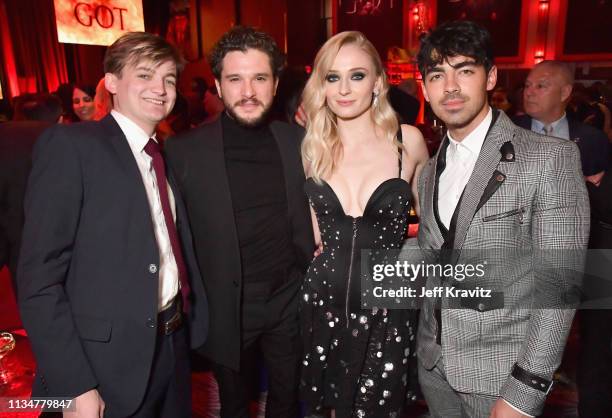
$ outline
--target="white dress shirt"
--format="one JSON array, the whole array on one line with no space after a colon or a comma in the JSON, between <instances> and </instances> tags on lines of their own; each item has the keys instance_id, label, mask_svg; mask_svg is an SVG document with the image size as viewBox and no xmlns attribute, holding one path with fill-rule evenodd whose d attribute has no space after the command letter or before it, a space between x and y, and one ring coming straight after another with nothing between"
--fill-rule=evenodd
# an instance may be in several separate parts
<instances>
[{"instance_id":1,"label":"white dress shirt","mask_svg":"<svg viewBox=\"0 0 612 418\"><path fill-rule=\"evenodd\" d=\"M453 214L465 187L467 184L474 168L492 120L492 111L490 107L487 115L479 125L460 142L453 139L449 131L447 135L449 139L449 144L446 150L446 165L444 170L440 176L438 191L438 213L441 221L448 230Z\"/></svg>"},{"instance_id":2,"label":"white dress shirt","mask_svg":"<svg viewBox=\"0 0 612 418\"><path fill-rule=\"evenodd\" d=\"M150 138L141 128L128 118L115 110L111 110L111 114L118 123L126 138L138 166L146 192L155 235L159 252L160 265L158 267L159 276L158 291L158 310L160 311L169 306L179 290L178 270L172 249L160 199L156 177L152 164L152 158L143 150ZM172 191L167 183L162 186L167 188L173 219L176 219L175 203Z\"/></svg>"}]
</instances>

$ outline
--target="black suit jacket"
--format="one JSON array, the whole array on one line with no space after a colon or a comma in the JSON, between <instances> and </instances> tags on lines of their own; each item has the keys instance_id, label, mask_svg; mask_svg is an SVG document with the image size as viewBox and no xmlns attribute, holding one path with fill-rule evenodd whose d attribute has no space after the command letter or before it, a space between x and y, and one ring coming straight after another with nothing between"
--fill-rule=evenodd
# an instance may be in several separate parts
<instances>
[{"instance_id":1,"label":"black suit jacket","mask_svg":"<svg viewBox=\"0 0 612 418\"><path fill-rule=\"evenodd\" d=\"M0 269L7 264L14 281L15 279L18 255L23 225L23 202L27 180L31 164L31 154L34 143L43 131L52 124L48 122L30 121L21 121L17 122L9 122L0 124Z\"/></svg>"},{"instance_id":2,"label":"black suit jacket","mask_svg":"<svg viewBox=\"0 0 612 418\"><path fill-rule=\"evenodd\" d=\"M610 146L607 137L602 131L568 117L568 123L570 139L577 144L581 155L583 173L586 177L608 169L610 162ZM513 122L524 129L531 130L532 117L526 115L522 115L513 119Z\"/></svg>"},{"instance_id":3,"label":"black suit jacket","mask_svg":"<svg viewBox=\"0 0 612 418\"><path fill-rule=\"evenodd\" d=\"M240 323L242 278L240 253L230 189L226 171L221 119L192 130L166 142L165 149L168 163L174 170L185 202L193 233L196 252L209 301L211 318L209 337L200 352L215 362L235 369L239 368L240 359L241 333ZM311 218L303 187L305 180L300 153L300 141L304 134L300 127L280 122L273 122L269 127L277 142L283 164L288 204L288 217L297 262L288 285L294 287L292 297L296 295L306 269L313 257L314 245Z\"/></svg>"},{"instance_id":4,"label":"black suit jacket","mask_svg":"<svg viewBox=\"0 0 612 418\"><path fill-rule=\"evenodd\" d=\"M46 131L35 145L25 204L25 225L18 271L19 303L23 322L30 337L38 368L33 396L75 396L97 387L113 416L127 416L137 408L144 395L153 359L157 333L158 276L159 254L143 180L126 138L113 117L109 115L101 121L56 126ZM192 280L191 335L193 346L203 344L207 331L207 303L194 254L184 206L170 175L168 180L175 194L177 226L188 271Z\"/></svg>"}]
</instances>

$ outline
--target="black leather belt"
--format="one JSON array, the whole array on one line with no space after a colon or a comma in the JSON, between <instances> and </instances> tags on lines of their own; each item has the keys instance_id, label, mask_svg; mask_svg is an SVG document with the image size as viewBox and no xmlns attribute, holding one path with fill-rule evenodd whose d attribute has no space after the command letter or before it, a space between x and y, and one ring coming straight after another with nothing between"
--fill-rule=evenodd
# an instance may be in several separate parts
<instances>
[{"instance_id":1,"label":"black leather belt","mask_svg":"<svg viewBox=\"0 0 612 418\"><path fill-rule=\"evenodd\" d=\"M179 292L179 294L174 300L169 307L165 309L158 314L158 330L160 334L166 336L171 334L181 327L183 323L182 304L181 296Z\"/></svg>"},{"instance_id":2,"label":"black leather belt","mask_svg":"<svg viewBox=\"0 0 612 418\"><path fill-rule=\"evenodd\" d=\"M525 370L516 364L513 367L511 374L514 378L520 381L528 386L545 393L548 394L551 390L553 386L553 382L538 376Z\"/></svg>"}]
</instances>

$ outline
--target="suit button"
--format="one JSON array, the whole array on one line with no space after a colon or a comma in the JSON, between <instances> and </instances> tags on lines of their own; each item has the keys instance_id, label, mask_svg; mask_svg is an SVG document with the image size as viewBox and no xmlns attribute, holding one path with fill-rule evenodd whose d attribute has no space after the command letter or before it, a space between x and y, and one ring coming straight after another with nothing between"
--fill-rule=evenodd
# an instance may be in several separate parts
<instances>
[{"instance_id":1,"label":"suit button","mask_svg":"<svg viewBox=\"0 0 612 418\"><path fill-rule=\"evenodd\" d=\"M235 287L238 287L239 284L238 281L234 280L233 283Z\"/></svg>"},{"instance_id":2,"label":"suit button","mask_svg":"<svg viewBox=\"0 0 612 418\"><path fill-rule=\"evenodd\" d=\"M146 323L147 327L151 328L155 328L156 325L154 320L151 318L147 318Z\"/></svg>"},{"instance_id":3,"label":"suit button","mask_svg":"<svg viewBox=\"0 0 612 418\"><path fill-rule=\"evenodd\" d=\"M152 274L153 274L157 273L158 269L156 264L150 264L148 268L149 272Z\"/></svg>"},{"instance_id":4,"label":"suit button","mask_svg":"<svg viewBox=\"0 0 612 418\"><path fill-rule=\"evenodd\" d=\"M483 304L482 302L477 305L477 309L481 312L483 312L484 311L486 307L484 303Z\"/></svg>"}]
</instances>

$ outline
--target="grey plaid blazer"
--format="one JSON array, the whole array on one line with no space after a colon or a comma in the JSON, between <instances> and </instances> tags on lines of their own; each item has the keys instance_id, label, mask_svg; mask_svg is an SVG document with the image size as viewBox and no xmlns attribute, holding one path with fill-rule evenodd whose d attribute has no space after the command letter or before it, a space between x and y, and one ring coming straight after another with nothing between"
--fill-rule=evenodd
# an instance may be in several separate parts
<instances>
[{"instance_id":1,"label":"grey plaid blazer","mask_svg":"<svg viewBox=\"0 0 612 418\"><path fill-rule=\"evenodd\" d=\"M573 309L530 309L525 302L535 291L534 284L540 280L528 249L586 249L589 231L589 204L577 146L572 142L533 133L515 126L504 113L500 112L490 129L458 208L453 249L458 250L453 261L461 264L467 249L521 249L511 261L512 265L494 266L484 279L476 279L472 286L482 284L500 288L513 295L500 308L483 303L474 309L443 309L449 306L443 296L441 300L442 312L441 351L436 343L437 322L434 317L433 299L425 299L420 318L417 355L425 369L432 369L442 354L449 384L457 391L500 396L525 412L536 415L541 412L547 394L532 388L513 378L510 374L514 362L527 371L549 380L559 365L574 314ZM434 216L434 193L437 154L423 170L418 183L421 213L418 243L421 249L431 250L440 249L444 240ZM507 141L512 143L513 153L503 158L500 150ZM427 277L427 287L440 284L440 279ZM583 267L569 264L569 268L581 269Z\"/></svg>"}]
</instances>

